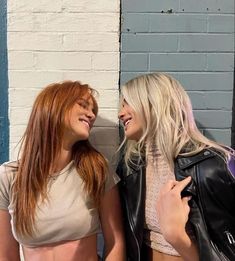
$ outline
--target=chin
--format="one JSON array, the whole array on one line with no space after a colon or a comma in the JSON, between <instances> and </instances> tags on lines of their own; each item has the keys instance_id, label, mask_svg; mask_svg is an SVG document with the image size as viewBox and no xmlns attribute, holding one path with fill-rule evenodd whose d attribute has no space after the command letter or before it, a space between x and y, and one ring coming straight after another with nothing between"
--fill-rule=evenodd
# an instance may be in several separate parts
<instances>
[{"instance_id":1,"label":"chin","mask_svg":"<svg viewBox=\"0 0 235 261\"><path fill-rule=\"evenodd\" d=\"M130 134L125 134L126 138L129 140L136 140L134 136Z\"/></svg>"},{"instance_id":2,"label":"chin","mask_svg":"<svg viewBox=\"0 0 235 261\"><path fill-rule=\"evenodd\" d=\"M129 133L129 135L126 131L125 135L128 140L132 140L138 142L140 138L140 134L139 136L138 133Z\"/></svg>"},{"instance_id":3,"label":"chin","mask_svg":"<svg viewBox=\"0 0 235 261\"><path fill-rule=\"evenodd\" d=\"M84 134L86 133L82 134L79 135L79 140L87 140L89 137L90 136L89 133Z\"/></svg>"},{"instance_id":4,"label":"chin","mask_svg":"<svg viewBox=\"0 0 235 261\"><path fill-rule=\"evenodd\" d=\"M89 136L88 134L87 136L85 136L81 137L81 140L88 140Z\"/></svg>"}]
</instances>

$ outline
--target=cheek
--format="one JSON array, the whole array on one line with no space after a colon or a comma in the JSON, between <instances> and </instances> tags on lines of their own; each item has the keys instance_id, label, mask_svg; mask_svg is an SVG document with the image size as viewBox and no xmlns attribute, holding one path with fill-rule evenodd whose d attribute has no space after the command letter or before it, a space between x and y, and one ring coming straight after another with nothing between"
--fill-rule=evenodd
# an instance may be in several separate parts
<instances>
[{"instance_id":1,"label":"cheek","mask_svg":"<svg viewBox=\"0 0 235 261\"><path fill-rule=\"evenodd\" d=\"M138 134L142 133L142 126L140 124L136 124L133 129L133 131L134 133L140 135Z\"/></svg>"},{"instance_id":2,"label":"cheek","mask_svg":"<svg viewBox=\"0 0 235 261\"><path fill-rule=\"evenodd\" d=\"M140 120L138 119L137 118L134 122L133 126L133 130L134 132L140 134L138 133L142 133L143 129L143 126Z\"/></svg>"},{"instance_id":3,"label":"cheek","mask_svg":"<svg viewBox=\"0 0 235 261\"><path fill-rule=\"evenodd\" d=\"M136 127L141 129L142 127L142 122L140 118L138 117L134 117L134 122L136 126Z\"/></svg>"}]
</instances>

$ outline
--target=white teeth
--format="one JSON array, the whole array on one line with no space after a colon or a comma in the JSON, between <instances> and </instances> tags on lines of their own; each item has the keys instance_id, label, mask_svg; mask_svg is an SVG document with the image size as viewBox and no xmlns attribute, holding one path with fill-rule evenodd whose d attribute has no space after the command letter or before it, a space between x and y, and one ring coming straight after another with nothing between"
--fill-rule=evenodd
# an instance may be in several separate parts
<instances>
[{"instance_id":1,"label":"white teeth","mask_svg":"<svg viewBox=\"0 0 235 261\"><path fill-rule=\"evenodd\" d=\"M90 127L88 122L84 120L80 120L87 125L89 127Z\"/></svg>"},{"instance_id":2,"label":"white teeth","mask_svg":"<svg viewBox=\"0 0 235 261\"><path fill-rule=\"evenodd\" d=\"M124 125L127 126L129 124L130 120L127 120Z\"/></svg>"}]
</instances>

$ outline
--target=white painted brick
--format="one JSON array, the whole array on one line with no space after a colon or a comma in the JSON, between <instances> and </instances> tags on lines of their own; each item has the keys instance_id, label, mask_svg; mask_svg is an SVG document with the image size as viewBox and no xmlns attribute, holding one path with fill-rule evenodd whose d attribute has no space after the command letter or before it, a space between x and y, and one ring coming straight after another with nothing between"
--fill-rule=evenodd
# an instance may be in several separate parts
<instances>
[{"instance_id":1,"label":"white painted brick","mask_svg":"<svg viewBox=\"0 0 235 261\"><path fill-rule=\"evenodd\" d=\"M8 13L7 22L7 26L8 32L15 31L33 31L34 27L34 16L29 13ZM41 22L44 20L42 15L42 19L43 19Z\"/></svg>"},{"instance_id":2,"label":"white painted brick","mask_svg":"<svg viewBox=\"0 0 235 261\"><path fill-rule=\"evenodd\" d=\"M64 78L64 79L79 80L85 83L89 83L91 87L98 90L109 89L118 89L119 87L118 83L119 77L119 75L115 72L107 71L103 71L95 72L97 71L87 72L80 72L68 71L63 74Z\"/></svg>"},{"instance_id":3,"label":"white painted brick","mask_svg":"<svg viewBox=\"0 0 235 261\"><path fill-rule=\"evenodd\" d=\"M10 151L10 155L8 156L10 156L10 160L17 160L18 156L19 146L21 144L17 143L11 143L10 141L9 147ZM21 261L23 261L23 258L21 258Z\"/></svg>"},{"instance_id":4,"label":"white painted brick","mask_svg":"<svg viewBox=\"0 0 235 261\"><path fill-rule=\"evenodd\" d=\"M98 102L100 108L117 108L119 103L119 91L117 90L100 90L99 92L99 96L97 97L96 98Z\"/></svg>"},{"instance_id":5,"label":"white painted brick","mask_svg":"<svg viewBox=\"0 0 235 261\"><path fill-rule=\"evenodd\" d=\"M63 76L62 72L58 72L54 71L53 72L47 71L41 71L29 70L27 71L10 71L9 74L9 84L10 88L14 87L15 88L26 88L24 87L33 88L42 88L53 82L59 82L63 80Z\"/></svg>"},{"instance_id":6,"label":"white painted brick","mask_svg":"<svg viewBox=\"0 0 235 261\"><path fill-rule=\"evenodd\" d=\"M10 96L9 100L9 104L12 108L15 107L22 107L27 108L27 107L31 108L35 99L39 92L39 90L37 89L16 89L10 88L9 91Z\"/></svg>"},{"instance_id":7,"label":"white painted brick","mask_svg":"<svg viewBox=\"0 0 235 261\"><path fill-rule=\"evenodd\" d=\"M49 84L66 80L78 80L98 90L99 94L98 102L100 107L99 115L94 128L95 138L93 142L110 156L116 149L118 145L118 120L117 116L119 68L119 0L112 1L108 0L54 0L50 1L44 0L26 0L22 1L16 0L8 0L8 33L9 97L10 143L10 150L11 160L15 157L18 149L16 145L25 130L35 97L41 89ZM107 131L105 138L103 138L103 131Z\"/></svg>"},{"instance_id":8,"label":"white painted brick","mask_svg":"<svg viewBox=\"0 0 235 261\"><path fill-rule=\"evenodd\" d=\"M17 108L11 107L10 106L9 113L9 119L11 123L11 126L15 128L18 125L26 125L28 122L29 116L31 112L31 108L21 108L15 107Z\"/></svg>"},{"instance_id":9,"label":"white painted brick","mask_svg":"<svg viewBox=\"0 0 235 261\"><path fill-rule=\"evenodd\" d=\"M87 34L77 33L68 33L64 34L60 33L52 33L16 32L9 32L8 35L9 50L29 50L52 51L101 51L107 51L111 52L113 51L117 51L119 46L119 33L101 33L97 34L91 33Z\"/></svg>"},{"instance_id":10,"label":"white painted brick","mask_svg":"<svg viewBox=\"0 0 235 261\"><path fill-rule=\"evenodd\" d=\"M117 72L103 71L96 72L90 71L43 71L19 71L15 70L10 72L10 77L9 82L10 88L40 88L44 87L49 84L55 82L59 82L65 80L77 80L83 83L87 83L93 88L99 90L114 89L118 90L118 76Z\"/></svg>"},{"instance_id":11,"label":"white painted brick","mask_svg":"<svg viewBox=\"0 0 235 261\"><path fill-rule=\"evenodd\" d=\"M34 0L22 0L24 1L18 0L9 0L7 1L8 7L8 12L12 13L13 12L38 12L60 12L62 9L62 0L49 0L51 1L46 0L42 0L38 1Z\"/></svg>"},{"instance_id":12,"label":"white painted brick","mask_svg":"<svg viewBox=\"0 0 235 261\"><path fill-rule=\"evenodd\" d=\"M24 133L23 131L21 134L19 130L18 132L20 133L16 136L12 135L11 134L10 143L12 143L16 145L20 143L23 135ZM15 129L18 129L18 125L17 128Z\"/></svg>"},{"instance_id":13,"label":"white painted brick","mask_svg":"<svg viewBox=\"0 0 235 261\"><path fill-rule=\"evenodd\" d=\"M84 13L91 12L99 12L103 13L110 12L119 12L119 0L81 0L77 1L73 0L63 0L63 9L64 11L81 12L86 12Z\"/></svg>"},{"instance_id":14,"label":"white painted brick","mask_svg":"<svg viewBox=\"0 0 235 261\"><path fill-rule=\"evenodd\" d=\"M35 64L34 58L34 54L33 52L15 51L10 51L12 52L8 52L8 69L11 70L32 70L34 67L34 62Z\"/></svg>"},{"instance_id":15,"label":"white painted brick","mask_svg":"<svg viewBox=\"0 0 235 261\"><path fill-rule=\"evenodd\" d=\"M9 51L16 50L26 50L55 51L59 51L63 50L63 44L62 42L63 36L62 34L54 33L44 33L24 32L8 32L8 49Z\"/></svg>"},{"instance_id":16,"label":"white painted brick","mask_svg":"<svg viewBox=\"0 0 235 261\"><path fill-rule=\"evenodd\" d=\"M99 13L66 13L68 14L60 13L51 13L47 14L43 13L17 13L8 15L8 31L46 32L86 32L117 32L119 28L119 13L114 14L106 13L107 14Z\"/></svg>"},{"instance_id":17,"label":"white painted brick","mask_svg":"<svg viewBox=\"0 0 235 261\"><path fill-rule=\"evenodd\" d=\"M117 71L119 67L119 53L96 53L92 55L92 67L93 69L98 71L101 70L105 70L110 71L108 70Z\"/></svg>"},{"instance_id":18,"label":"white painted brick","mask_svg":"<svg viewBox=\"0 0 235 261\"><path fill-rule=\"evenodd\" d=\"M119 27L119 15L117 14L89 13L83 14L85 13L71 13L66 15L62 14L51 14L47 15L46 20L46 25L40 22L40 25L36 30L40 30L40 26L42 30L55 32L56 31L69 32L73 31L74 32L82 32L86 33L91 32L117 32Z\"/></svg>"},{"instance_id":19,"label":"white painted brick","mask_svg":"<svg viewBox=\"0 0 235 261\"><path fill-rule=\"evenodd\" d=\"M91 70L91 55L90 53L80 52L37 52L36 55L36 63L35 68L41 70Z\"/></svg>"},{"instance_id":20,"label":"white painted brick","mask_svg":"<svg viewBox=\"0 0 235 261\"><path fill-rule=\"evenodd\" d=\"M77 33L79 34L64 34L64 50L69 51L73 51L77 50L84 51L101 51L99 52L105 51L109 52L108 51L112 52L113 51L117 51L119 44L119 34L117 33L107 33L93 34L89 33L85 34Z\"/></svg>"},{"instance_id":21,"label":"white painted brick","mask_svg":"<svg viewBox=\"0 0 235 261\"><path fill-rule=\"evenodd\" d=\"M15 143L19 142L19 141L26 129L26 125L18 125L16 126L10 126L10 130L9 131L11 139L11 142Z\"/></svg>"}]
</instances>

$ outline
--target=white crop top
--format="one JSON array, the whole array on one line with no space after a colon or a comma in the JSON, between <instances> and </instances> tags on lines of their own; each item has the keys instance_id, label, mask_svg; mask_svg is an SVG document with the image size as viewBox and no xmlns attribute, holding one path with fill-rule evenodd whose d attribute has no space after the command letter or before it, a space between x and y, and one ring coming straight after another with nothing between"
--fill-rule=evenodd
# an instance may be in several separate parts
<instances>
[{"instance_id":1,"label":"white crop top","mask_svg":"<svg viewBox=\"0 0 235 261\"><path fill-rule=\"evenodd\" d=\"M15 238L20 244L30 247L35 247L68 240L78 240L82 238L100 232L100 222L97 208L94 208L91 199L83 190L83 183L75 168L73 161L72 161L62 170L58 174L51 176L48 185L48 196L49 200L42 203L39 202L36 211L36 216L35 223L37 231L33 237L20 236L16 234L14 226L14 210L11 193L12 186L17 169L17 162L9 162L0 166L0 209L8 210L11 216L11 221L12 231ZM105 191L107 191L113 187L119 180L118 175L110 173L107 179L105 187Z\"/></svg>"}]
</instances>

